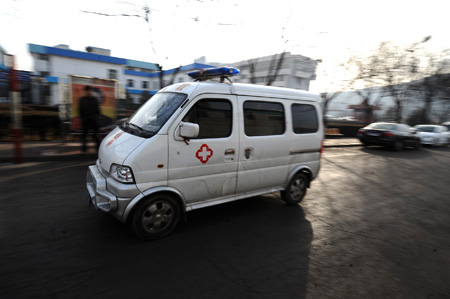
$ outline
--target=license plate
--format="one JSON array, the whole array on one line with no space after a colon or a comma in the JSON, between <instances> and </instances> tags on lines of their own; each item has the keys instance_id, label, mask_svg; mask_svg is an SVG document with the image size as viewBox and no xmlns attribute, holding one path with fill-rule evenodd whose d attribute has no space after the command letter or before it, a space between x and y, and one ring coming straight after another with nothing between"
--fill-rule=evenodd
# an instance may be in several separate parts
<instances>
[{"instance_id":1,"label":"license plate","mask_svg":"<svg viewBox=\"0 0 450 299\"><path fill-rule=\"evenodd\" d=\"M380 133L368 133L369 136L380 136Z\"/></svg>"}]
</instances>

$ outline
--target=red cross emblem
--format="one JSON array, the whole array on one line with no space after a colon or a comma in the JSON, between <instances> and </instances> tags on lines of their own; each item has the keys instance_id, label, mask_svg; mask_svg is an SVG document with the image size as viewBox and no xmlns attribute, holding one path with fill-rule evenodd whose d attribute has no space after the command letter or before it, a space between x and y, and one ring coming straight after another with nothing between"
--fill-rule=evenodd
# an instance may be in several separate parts
<instances>
[{"instance_id":1,"label":"red cross emblem","mask_svg":"<svg viewBox=\"0 0 450 299\"><path fill-rule=\"evenodd\" d=\"M196 153L196 157L204 164L208 162L208 161L213 155L213 150L209 148L207 144L203 144L200 148Z\"/></svg>"}]
</instances>

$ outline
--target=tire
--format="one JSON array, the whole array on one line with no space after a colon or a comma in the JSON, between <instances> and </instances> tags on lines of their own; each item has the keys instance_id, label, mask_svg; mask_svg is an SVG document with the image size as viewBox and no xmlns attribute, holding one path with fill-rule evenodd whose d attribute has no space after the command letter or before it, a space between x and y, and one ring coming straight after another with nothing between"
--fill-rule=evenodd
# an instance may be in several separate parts
<instances>
[{"instance_id":1,"label":"tire","mask_svg":"<svg viewBox=\"0 0 450 299\"><path fill-rule=\"evenodd\" d=\"M421 147L422 145L420 140L416 140L415 143L415 144L414 148L418 150L422 148Z\"/></svg>"},{"instance_id":2,"label":"tire","mask_svg":"<svg viewBox=\"0 0 450 299\"><path fill-rule=\"evenodd\" d=\"M395 151L399 151L403 150L403 148L404 146L402 141L400 140L395 140L393 147L393 148Z\"/></svg>"},{"instance_id":3,"label":"tire","mask_svg":"<svg viewBox=\"0 0 450 299\"><path fill-rule=\"evenodd\" d=\"M306 176L302 173L297 173L291 180L284 191L281 192L282 199L286 204L291 205L296 205L300 203L304 197L306 193L309 182Z\"/></svg>"},{"instance_id":4,"label":"tire","mask_svg":"<svg viewBox=\"0 0 450 299\"><path fill-rule=\"evenodd\" d=\"M153 195L147 198L140 203L138 205L135 209L131 218L131 226L135 234L142 239L147 240L153 240L165 237L176 227L180 218L180 208L178 203L171 194L162 193Z\"/></svg>"}]
</instances>

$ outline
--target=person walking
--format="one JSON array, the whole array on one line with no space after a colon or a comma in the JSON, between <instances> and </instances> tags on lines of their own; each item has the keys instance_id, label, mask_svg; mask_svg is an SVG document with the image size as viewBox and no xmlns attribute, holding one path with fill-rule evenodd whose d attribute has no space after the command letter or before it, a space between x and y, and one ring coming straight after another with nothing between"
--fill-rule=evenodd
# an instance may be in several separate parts
<instances>
[{"instance_id":1,"label":"person walking","mask_svg":"<svg viewBox=\"0 0 450 299\"><path fill-rule=\"evenodd\" d=\"M92 130L94 135L94 139L97 145L98 150L100 143L98 135L98 119L100 112L98 101L93 95L93 90L91 86L87 85L84 89L85 91L85 95L79 99L79 113L82 125L82 150L84 154L87 149L86 141L89 130Z\"/></svg>"}]
</instances>

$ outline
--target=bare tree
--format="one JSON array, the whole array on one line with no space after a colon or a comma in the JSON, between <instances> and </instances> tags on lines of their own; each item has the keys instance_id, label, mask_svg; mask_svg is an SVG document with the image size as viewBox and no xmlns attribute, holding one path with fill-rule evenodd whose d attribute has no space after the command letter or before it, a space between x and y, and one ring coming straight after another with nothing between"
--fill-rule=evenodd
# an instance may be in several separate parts
<instances>
[{"instance_id":1,"label":"bare tree","mask_svg":"<svg viewBox=\"0 0 450 299\"><path fill-rule=\"evenodd\" d=\"M269 70L268 80L266 84L267 86L271 86L276 79L278 75L280 69L284 60L285 52L284 52L282 53L281 53L279 58L277 60L277 55L274 55L271 62Z\"/></svg>"},{"instance_id":2,"label":"bare tree","mask_svg":"<svg viewBox=\"0 0 450 299\"><path fill-rule=\"evenodd\" d=\"M372 109L371 105L379 102L384 95L384 91L379 87L381 82L379 78L380 74L379 65L381 61L376 53L375 53L367 58L359 57L351 57L348 63L349 67L354 71L355 75L349 82L350 86L354 89L356 94L361 98L361 107L364 106L363 110L365 115L363 122L367 122L371 119Z\"/></svg>"},{"instance_id":3,"label":"bare tree","mask_svg":"<svg viewBox=\"0 0 450 299\"><path fill-rule=\"evenodd\" d=\"M337 97L343 92L341 91L337 91L331 92L325 91L320 94L321 97L323 102L323 116L325 116L328 114L328 107L331 101L335 99ZM325 117L324 118L325 121Z\"/></svg>"},{"instance_id":4,"label":"bare tree","mask_svg":"<svg viewBox=\"0 0 450 299\"><path fill-rule=\"evenodd\" d=\"M381 42L373 54L366 58L352 58L350 62L356 67L356 75L352 83L353 87L362 87L355 89L357 93L367 105L371 102L373 106L377 106L384 97L390 97L394 102L396 110L395 121L402 122L403 109L405 103L410 97L415 90L407 83L418 79L417 69L418 59L414 51L407 51L411 48L405 49L401 48L389 42ZM367 113L371 113L371 109L367 109Z\"/></svg>"},{"instance_id":5,"label":"bare tree","mask_svg":"<svg viewBox=\"0 0 450 299\"><path fill-rule=\"evenodd\" d=\"M249 73L250 78L250 83L255 84L256 84L255 71L255 67L256 61L253 59L249 60L248 59Z\"/></svg>"},{"instance_id":6,"label":"bare tree","mask_svg":"<svg viewBox=\"0 0 450 299\"><path fill-rule=\"evenodd\" d=\"M352 58L350 63L357 69L355 77L353 81L353 86L362 85L364 88L356 90L364 101L372 101L373 105L377 105L380 100L385 97L390 97L394 102L396 110L395 121L400 122L405 121L402 119L404 104L414 95L420 94L424 100L424 109L421 110L422 114L422 122L429 122L432 103L439 99L447 99L449 91L449 82L450 62L449 51L445 51L439 54L429 54L425 55L418 45L428 41L432 36L427 36L421 41L406 48L399 47L390 42L382 42L370 57L366 58Z\"/></svg>"},{"instance_id":7,"label":"bare tree","mask_svg":"<svg viewBox=\"0 0 450 299\"><path fill-rule=\"evenodd\" d=\"M448 51L445 51L440 54L428 54L424 57L422 63L417 68L417 72L421 78L413 83L413 87L415 91L420 93L424 100L424 107L422 110L422 116L421 120L423 123L427 123L431 121L431 109L432 103L440 99L449 100L450 78L449 79L450 67L450 59Z\"/></svg>"}]
</instances>

